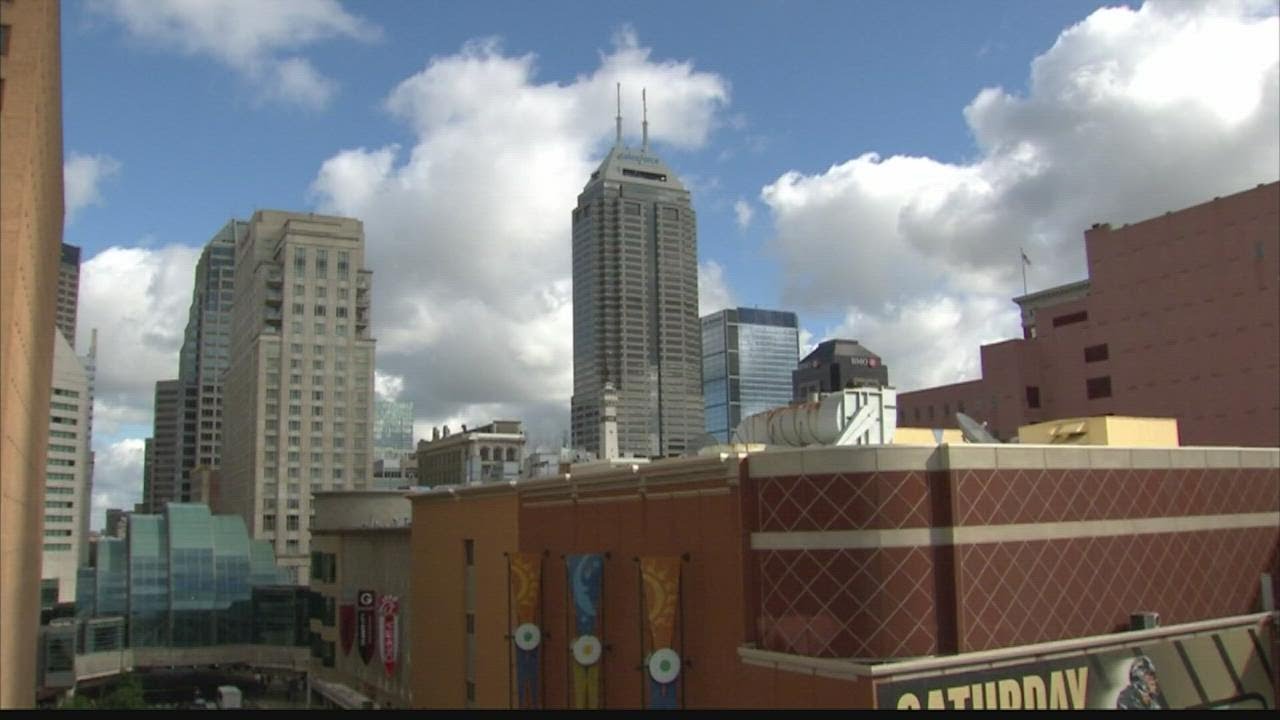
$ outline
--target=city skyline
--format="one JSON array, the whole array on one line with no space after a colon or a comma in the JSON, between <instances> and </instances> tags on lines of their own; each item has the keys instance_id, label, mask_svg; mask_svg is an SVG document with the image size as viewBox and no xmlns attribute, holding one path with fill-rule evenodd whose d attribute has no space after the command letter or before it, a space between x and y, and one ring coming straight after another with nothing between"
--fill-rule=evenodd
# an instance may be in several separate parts
<instances>
[{"instance_id":1,"label":"city skyline","mask_svg":"<svg viewBox=\"0 0 1280 720\"><path fill-rule=\"evenodd\" d=\"M701 314L736 305L795 310L802 326L802 354L824 337L854 337L881 353L902 390L974 378L980 344L1017 335L1022 250L1032 292L1085 276L1080 238L1092 222L1123 224L1275 180L1280 173L1275 7L1267 4L1152 4L1099 10L1100 3L873 6L750 6L735 13L731 43L708 30L726 9L699 5L678 29L614 8L459 8L431 5L311 3L224 11L238 31L222 46L209 45L203 23L172 6L152 6L151 22L124 3L67 3L63 16L69 242L83 247L81 330L101 326L95 528L106 506L130 507L137 498L154 382L172 375L190 294L197 251L212 229L263 206L344 214L366 222L382 386L400 384L418 412L417 437L433 425L520 416L533 438L557 439L567 426L571 367L568 211L586 173L598 164L612 138L614 83L622 81L624 135L638 137L640 88L648 88L651 141L692 188L698 220ZM508 373L477 373L473 358L484 351L510 360ZM124 92L103 74L130 67ZM779 29L806 41L765 42ZM173 87L197 87L175 106Z\"/></svg>"}]
</instances>

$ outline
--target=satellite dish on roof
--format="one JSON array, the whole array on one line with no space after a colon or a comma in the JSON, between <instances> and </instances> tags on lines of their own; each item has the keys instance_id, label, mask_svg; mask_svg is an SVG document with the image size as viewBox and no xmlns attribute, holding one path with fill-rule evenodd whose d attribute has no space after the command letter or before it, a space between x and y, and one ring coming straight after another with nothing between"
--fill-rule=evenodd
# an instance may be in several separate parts
<instances>
[{"instance_id":1,"label":"satellite dish on roof","mask_svg":"<svg viewBox=\"0 0 1280 720\"><path fill-rule=\"evenodd\" d=\"M708 433L704 433L697 436L689 442L688 448L685 454L688 456L696 455L704 448L721 444L718 438Z\"/></svg>"},{"instance_id":2,"label":"satellite dish on roof","mask_svg":"<svg viewBox=\"0 0 1280 720\"><path fill-rule=\"evenodd\" d=\"M978 444L1000 444L1000 441L989 432L984 424L979 423L969 416L962 412L957 412L955 415L956 420L962 431L964 437L967 442Z\"/></svg>"}]
</instances>

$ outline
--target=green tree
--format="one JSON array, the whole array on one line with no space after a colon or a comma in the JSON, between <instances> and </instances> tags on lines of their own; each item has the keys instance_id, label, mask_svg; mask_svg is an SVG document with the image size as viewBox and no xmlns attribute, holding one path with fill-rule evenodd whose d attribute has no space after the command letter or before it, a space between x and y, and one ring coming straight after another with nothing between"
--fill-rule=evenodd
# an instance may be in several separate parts
<instances>
[{"instance_id":1,"label":"green tree","mask_svg":"<svg viewBox=\"0 0 1280 720\"><path fill-rule=\"evenodd\" d=\"M141 682L135 675L128 674L111 691L101 699L97 705L98 709L143 709L148 707L145 698Z\"/></svg>"},{"instance_id":2,"label":"green tree","mask_svg":"<svg viewBox=\"0 0 1280 720\"><path fill-rule=\"evenodd\" d=\"M92 699L85 695L75 695L70 698L64 698L58 702L58 709L95 709L96 705Z\"/></svg>"}]
</instances>

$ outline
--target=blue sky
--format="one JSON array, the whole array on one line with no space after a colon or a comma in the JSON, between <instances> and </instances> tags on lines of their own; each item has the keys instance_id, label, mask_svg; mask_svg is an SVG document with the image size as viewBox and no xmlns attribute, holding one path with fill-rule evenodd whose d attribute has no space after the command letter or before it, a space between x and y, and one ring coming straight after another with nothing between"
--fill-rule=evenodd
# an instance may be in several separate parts
<instances>
[{"instance_id":1,"label":"blue sky","mask_svg":"<svg viewBox=\"0 0 1280 720\"><path fill-rule=\"evenodd\" d=\"M1277 21L1274 1L1105 5L1095 2L427 2L72 0L63 4L63 103L68 195L66 241L84 247L80 336L100 327L97 504L131 504L140 488L141 439L150 433L151 385L174 374L197 250L225 221L266 207L350 214L365 220L381 387L416 402L419 428L504 417L524 418L535 440L554 441L566 424L571 379L568 216L587 175L613 138L613 83L623 81L625 140L638 144L640 88L647 86L653 146L694 190L704 310L737 304L796 310L808 344L832 336L856 337L884 356L894 383L905 390L977 376L977 346L1013 335L1018 319L1009 298L1021 292L1018 248L1031 256L1030 290L1084 277L1082 230L1094 221L1129 222L1278 179Z\"/></svg>"}]
</instances>

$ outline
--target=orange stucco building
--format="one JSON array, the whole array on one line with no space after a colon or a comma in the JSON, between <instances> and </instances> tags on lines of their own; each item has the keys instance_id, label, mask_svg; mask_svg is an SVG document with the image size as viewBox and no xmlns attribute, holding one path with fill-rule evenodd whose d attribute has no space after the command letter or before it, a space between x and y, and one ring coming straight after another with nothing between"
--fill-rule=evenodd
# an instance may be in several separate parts
<instances>
[{"instance_id":1,"label":"orange stucco building","mask_svg":"<svg viewBox=\"0 0 1280 720\"><path fill-rule=\"evenodd\" d=\"M51 0L6 0L0 3L0 278L0 708L34 707L46 459L54 346L56 300L63 222L60 36L60 4Z\"/></svg>"},{"instance_id":2,"label":"orange stucco building","mask_svg":"<svg viewBox=\"0 0 1280 720\"><path fill-rule=\"evenodd\" d=\"M1183 445L1237 445L1274 447L1280 445L1280 183L1272 183L1119 228L1100 223L1084 233L1089 279L1018 298L1025 336L981 347L981 379L898 394L899 424L956 428L954 414L961 411L987 424L1002 440L1015 436L1019 426L1057 418L1114 414L1177 418Z\"/></svg>"},{"instance_id":3,"label":"orange stucco building","mask_svg":"<svg viewBox=\"0 0 1280 720\"><path fill-rule=\"evenodd\" d=\"M1095 668L1088 703L1113 701L1118 664L1139 649L1155 658L1177 643L1225 643L1253 654L1249 631L1261 638L1262 654L1273 657L1260 577L1280 577L1280 449L1128 448L942 444L936 447L878 446L813 448L704 456L500 485L435 490L412 496L413 694L417 707L518 707L509 560L517 552L542 558L535 622L541 633L537 701L544 708L574 707L574 607L566 555L604 553L599 599L601 707L645 707L653 692L646 677L648 620L637 559L657 556L682 558L673 645L680 658L679 707L863 707L932 702L943 690L919 684L970 667L979 700L988 682L993 703L1014 702L988 670L1005 664L1030 678L1018 702L1075 708L1085 701L1084 664ZM1202 700L1187 694L1196 682L1170 678L1167 700L1179 708L1236 702L1231 687ZM1250 695L1275 707L1274 678L1250 675ZM1156 612L1161 626L1129 634L1131 614ZM1219 668L1204 670L1204 678L1229 676Z\"/></svg>"}]
</instances>

